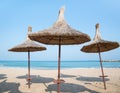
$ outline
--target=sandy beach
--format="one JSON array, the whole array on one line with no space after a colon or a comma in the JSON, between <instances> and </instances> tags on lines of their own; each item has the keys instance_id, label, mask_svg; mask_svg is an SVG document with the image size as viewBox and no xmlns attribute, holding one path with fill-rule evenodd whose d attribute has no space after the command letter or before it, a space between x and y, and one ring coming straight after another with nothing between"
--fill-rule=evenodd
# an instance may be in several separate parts
<instances>
[{"instance_id":1,"label":"sandy beach","mask_svg":"<svg viewBox=\"0 0 120 93\"><path fill-rule=\"evenodd\" d=\"M65 79L65 83L62 83L61 86L61 93L120 93L120 69L118 68L106 68L104 69L105 73L105 75L109 75L108 76L105 80L106 80L107 89L105 91L103 85L102 78L98 77L102 74L101 73L100 69L89 68L86 68L82 69L65 69L61 70L61 79ZM57 70L47 70L31 69L31 85L29 90L26 79L27 75L27 69L23 68L0 68L0 93L57 93L57 85L52 82L54 81L52 80L57 79Z\"/></svg>"}]
</instances>

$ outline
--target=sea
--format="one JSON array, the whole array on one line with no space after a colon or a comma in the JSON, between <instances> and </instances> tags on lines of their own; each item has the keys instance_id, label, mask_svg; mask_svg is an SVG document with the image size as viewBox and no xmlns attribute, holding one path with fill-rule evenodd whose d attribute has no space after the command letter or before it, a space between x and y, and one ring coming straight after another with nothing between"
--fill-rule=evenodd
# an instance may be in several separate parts
<instances>
[{"instance_id":1,"label":"sea","mask_svg":"<svg viewBox=\"0 0 120 93\"><path fill-rule=\"evenodd\" d=\"M91 60L89 61L61 61L61 69L69 69L84 68L100 68L100 62L95 60L91 61ZM31 61L30 63L30 67L34 69L57 69L58 67L58 62L56 61ZM28 66L28 61L21 61L15 60L17 61L13 60L15 61L7 60L8 61L4 60L0 60L0 68L4 67L7 68L27 68ZM120 62L101 62L103 63L103 67L106 68L120 68Z\"/></svg>"}]
</instances>

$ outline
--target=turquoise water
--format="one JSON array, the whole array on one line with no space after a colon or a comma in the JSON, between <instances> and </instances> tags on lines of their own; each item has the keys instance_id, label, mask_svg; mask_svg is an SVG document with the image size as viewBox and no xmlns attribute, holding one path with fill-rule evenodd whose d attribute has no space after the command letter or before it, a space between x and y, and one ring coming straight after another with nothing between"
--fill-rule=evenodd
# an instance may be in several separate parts
<instances>
[{"instance_id":1,"label":"turquoise water","mask_svg":"<svg viewBox=\"0 0 120 93\"><path fill-rule=\"evenodd\" d=\"M99 68L100 66L100 65L99 61L61 61L61 67L62 69L67 68ZM43 68L44 69L57 69L58 63L57 61L31 61L31 68L35 68L39 69ZM14 67L23 68L27 68L27 61L0 61L0 67ZM103 62L103 67L106 68L120 68L120 62Z\"/></svg>"}]
</instances>

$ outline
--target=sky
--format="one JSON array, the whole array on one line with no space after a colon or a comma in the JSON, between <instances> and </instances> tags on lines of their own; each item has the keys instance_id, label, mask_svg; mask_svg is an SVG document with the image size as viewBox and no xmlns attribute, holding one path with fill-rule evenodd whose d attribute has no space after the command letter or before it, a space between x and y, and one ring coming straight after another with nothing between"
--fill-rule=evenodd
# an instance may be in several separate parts
<instances>
[{"instance_id":1,"label":"sky","mask_svg":"<svg viewBox=\"0 0 120 93\"><path fill-rule=\"evenodd\" d=\"M104 40L115 41L120 42L120 0L0 0L0 60L27 60L27 53L11 52L7 50L25 41L27 35L28 27L28 26L32 26L32 32L36 32L50 27L57 21L59 9L63 6L65 7L65 19L69 25L73 28L78 30L81 32L88 34L91 38L91 40L93 40L95 33L95 24L98 23L100 24L100 31L101 35ZM61 51L61 60L98 60L98 54L96 53L86 53L79 51L82 47L90 42L78 45L66 45L62 46ZM46 51L32 52L31 55L31 60L37 60L42 61L53 60L57 61L58 57L58 45L47 45L39 43L37 43L44 46L48 49ZM120 60L120 48L118 48L113 50L106 52L101 53L103 61L104 60Z\"/></svg>"}]
</instances>

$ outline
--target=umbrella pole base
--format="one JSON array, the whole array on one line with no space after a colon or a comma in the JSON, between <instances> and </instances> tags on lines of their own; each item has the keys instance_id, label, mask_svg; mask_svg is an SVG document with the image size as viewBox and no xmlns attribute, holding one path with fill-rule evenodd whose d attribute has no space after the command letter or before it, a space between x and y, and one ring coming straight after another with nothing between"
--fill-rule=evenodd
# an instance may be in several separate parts
<instances>
[{"instance_id":1,"label":"umbrella pole base","mask_svg":"<svg viewBox=\"0 0 120 93\"><path fill-rule=\"evenodd\" d=\"M28 88L30 88L31 83L30 79L31 81L31 78L28 78L26 79L28 83L27 82Z\"/></svg>"},{"instance_id":2,"label":"umbrella pole base","mask_svg":"<svg viewBox=\"0 0 120 93\"><path fill-rule=\"evenodd\" d=\"M66 82L62 79L58 80L59 79L52 81L57 84L63 83Z\"/></svg>"},{"instance_id":3,"label":"umbrella pole base","mask_svg":"<svg viewBox=\"0 0 120 93\"><path fill-rule=\"evenodd\" d=\"M101 77L109 77L106 75L102 76L98 76Z\"/></svg>"},{"instance_id":4,"label":"umbrella pole base","mask_svg":"<svg viewBox=\"0 0 120 93\"><path fill-rule=\"evenodd\" d=\"M103 78L104 87L105 91L106 89L105 77L109 77L106 75L102 75L104 76L98 76Z\"/></svg>"},{"instance_id":5,"label":"umbrella pole base","mask_svg":"<svg viewBox=\"0 0 120 93\"><path fill-rule=\"evenodd\" d=\"M28 81L29 81L32 79L30 78L25 79Z\"/></svg>"}]
</instances>

